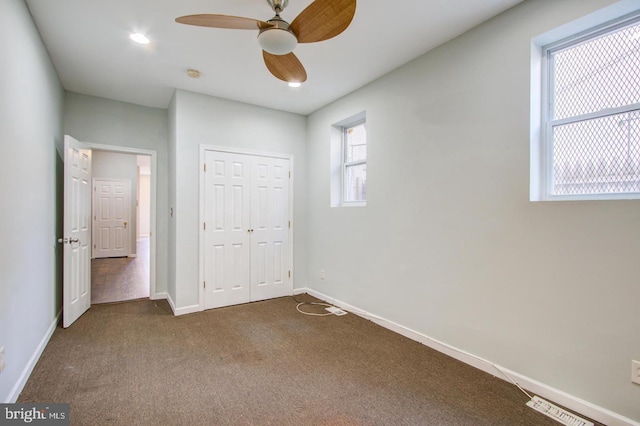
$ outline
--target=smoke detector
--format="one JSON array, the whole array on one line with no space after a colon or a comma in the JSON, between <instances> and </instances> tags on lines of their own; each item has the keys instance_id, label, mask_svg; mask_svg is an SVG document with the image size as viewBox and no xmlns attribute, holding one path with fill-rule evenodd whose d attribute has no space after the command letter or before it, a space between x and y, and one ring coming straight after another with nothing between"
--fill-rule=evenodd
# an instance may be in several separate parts
<instances>
[{"instance_id":1,"label":"smoke detector","mask_svg":"<svg viewBox=\"0 0 640 426\"><path fill-rule=\"evenodd\" d=\"M188 69L186 72L186 73L188 77L196 79L200 77L201 75L200 71L199 71L195 69Z\"/></svg>"}]
</instances>

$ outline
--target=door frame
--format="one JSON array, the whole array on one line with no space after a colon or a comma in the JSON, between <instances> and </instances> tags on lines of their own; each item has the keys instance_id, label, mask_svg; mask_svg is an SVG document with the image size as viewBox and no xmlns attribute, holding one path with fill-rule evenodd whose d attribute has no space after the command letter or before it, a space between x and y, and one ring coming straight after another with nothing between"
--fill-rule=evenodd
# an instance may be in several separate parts
<instances>
[{"instance_id":1,"label":"door frame","mask_svg":"<svg viewBox=\"0 0 640 426\"><path fill-rule=\"evenodd\" d=\"M163 299L167 298L164 293L158 294L156 284L156 258L157 224L156 220L157 198L157 151L151 150L110 145L91 143L85 143L91 150L137 155L146 155L151 157L150 162L151 173L150 192L150 234L149 238L150 262L150 291L149 295L151 300Z\"/></svg>"},{"instance_id":2,"label":"door frame","mask_svg":"<svg viewBox=\"0 0 640 426\"><path fill-rule=\"evenodd\" d=\"M291 219L291 226L289 229L289 244L288 267L291 272L291 294L293 294L295 272L293 268L294 236L294 231L295 221L293 220L294 186L294 156L290 154L277 153L246 149L213 145L201 144L199 146L199 223L199 280L198 284L199 302L199 310L204 312L204 299L205 261L205 232L202 225L205 220L205 175L204 168L206 151L215 151L225 153L238 154L285 159L289 161L291 176L289 180L289 216Z\"/></svg>"}]
</instances>

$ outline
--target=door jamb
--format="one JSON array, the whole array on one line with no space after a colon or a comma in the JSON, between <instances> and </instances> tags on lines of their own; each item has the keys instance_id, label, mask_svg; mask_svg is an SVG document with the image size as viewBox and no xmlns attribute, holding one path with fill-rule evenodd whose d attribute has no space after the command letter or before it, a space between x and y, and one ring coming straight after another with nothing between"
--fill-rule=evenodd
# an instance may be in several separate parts
<instances>
[{"instance_id":1,"label":"door jamb","mask_svg":"<svg viewBox=\"0 0 640 426\"><path fill-rule=\"evenodd\" d=\"M293 205L294 199L294 156L291 154L278 153L212 145L200 144L199 149L199 230L199 280L198 284L199 302L199 311L204 311L204 280L205 276L204 265L205 240L203 227L201 226L204 222L205 216L204 206L205 194L204 190L205 182L204 168L206 151L215 151L219 152L285 159L289 160L290 171L291 175L289 181L289 217L291 221L291 226L289 229L289 236L290 246L288 262L288 270L291 271L291 290L296 287L293 285L295 273L293 269L294 235Z\"/></svg>"}]
</instances>

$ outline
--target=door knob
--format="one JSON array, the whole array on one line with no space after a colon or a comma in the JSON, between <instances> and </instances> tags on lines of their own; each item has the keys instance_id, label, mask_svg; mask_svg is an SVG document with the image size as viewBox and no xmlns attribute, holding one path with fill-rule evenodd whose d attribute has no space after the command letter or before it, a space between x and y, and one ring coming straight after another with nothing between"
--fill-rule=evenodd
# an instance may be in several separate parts
<instances>
[{"instance_id":1,"label":"door knob","mask_svg":"<svg viewBox=\"0 0 640 426\"><path fill-rule=\"evenodd\" d=\"M69 244L78 243L80 242L79 238L70 238L66 237L64 238L60 238L58 239L58 243L65 244Z\"/></svg>"},{"instance_id":2,"label":"door knob","mask_svg":"<svg viewBox=\"0 0 640 426\"><path fill-rule=\"evenodd\" d=\"M128 222L126 221L124 221L124 227L126 230Z\"/></svg>"}]
</instances>

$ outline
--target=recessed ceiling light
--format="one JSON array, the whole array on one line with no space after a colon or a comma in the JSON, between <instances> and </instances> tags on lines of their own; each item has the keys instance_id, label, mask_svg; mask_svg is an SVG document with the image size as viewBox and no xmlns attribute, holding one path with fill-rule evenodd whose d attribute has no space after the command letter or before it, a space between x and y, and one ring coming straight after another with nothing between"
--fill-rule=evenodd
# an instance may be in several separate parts
<instances>
[{"instance_id":1,"label":"recessed ceiling light","mask_svg":"<svg viewBox=\"0 0 640 426\"><path fill-rule=\"evenodd\" d=\"M289 87L296 88L301 86L301 83L299 82L290 82L288 83Z\"/></svg>"},{"instance_id":2,"label":"recessed ceiling light","mask_svg":"<svg viewBox=\"0 0 640 426\"><path fill-rule=\"evenodd\" d=\"M149 44L150 40L143 34L139 33L134 33L130 35L130 38L137 43L142 44Z\"/></svg>"}]
</instances>

